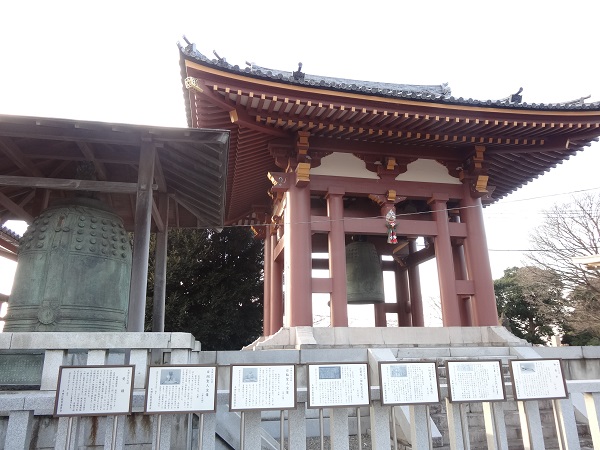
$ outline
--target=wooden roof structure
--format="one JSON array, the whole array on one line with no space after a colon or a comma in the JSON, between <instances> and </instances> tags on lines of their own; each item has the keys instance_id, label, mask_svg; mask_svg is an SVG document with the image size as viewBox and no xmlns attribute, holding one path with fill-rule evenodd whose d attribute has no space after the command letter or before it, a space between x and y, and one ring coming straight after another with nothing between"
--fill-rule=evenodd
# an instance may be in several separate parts
<instances>
[{"instance_id":1,"label":"wooden roof structure","mask_svg":"<svg viewBox=\"0 0 600 450\"><path fill-rule=\"evenodd\" d=\"M229 64L224 58L209 60L190 43L180 49L180 59L189 126L228 129L231 134L225 214L225 223L251 223L257 220L257 212L269 206L268 190L271 184L264 174L270 171L279 171L287 162L299 132L307 133L312 168L318 166L321 158L333 152L351 153L363 159L371 171L391 158L402 168L416 159L432 159L444 164L451 175L460 177L463 166L471 164L477 148L485 148L483 163L490 192L486 202L496 201L541 175L587 146L600 135L600 103L585 103L584 98L565 103L523 104L520 92L501 100L482 101L452 97L448 86L412 86L320 77L303 73L300 66L297 71L272 70L253 65L243 68Z\"/></svg>"},{"instance_id":2,"label":"wooden roof structure","mask_svg":"<svg viewBox=\"0 0 600 450\"><path fill-rule=\"evenodd\" d=\"M223 216L229 140L229 131L209 129L185 129L6 115L0 115L0 224L12 219L29 221L55 199L74 195L73 191L84 190L97 192L100 199L112 207L122 217L126 230L133 231L141 144L153 141L157 148L153 190L169 194L171 201L169 228L220 227L223 223ZM14 250L15 236L0 232L0 246L5 254ZM83 163L93 167L94 179L81 180L77 174ZM164 223L154 204L152 229L161 229Z\"/></svg>"}]
</instances>

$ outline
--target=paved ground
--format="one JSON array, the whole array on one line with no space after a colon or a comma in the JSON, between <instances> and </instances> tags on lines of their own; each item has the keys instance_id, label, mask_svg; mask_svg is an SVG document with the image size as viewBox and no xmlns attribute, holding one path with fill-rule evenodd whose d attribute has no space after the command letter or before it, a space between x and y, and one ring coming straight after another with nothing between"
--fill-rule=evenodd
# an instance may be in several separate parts
<instances>
[{"instance_id":1,"label":"paved ground","mask_svg":"<svg viewBox=\"0 0 600 450\"><path fill-rule=\"evenodd\" d=\"M321 441L319 437L312 438L307 438L307 450L321 450ZM362 434L362 450L371 450L371 440L370 435L366 434ZM349 436L349 450L359 450L359 440L357 436ZM330 438L325 436L323 443L323 450L330 450Z\"/></svg>"}]
</instances>

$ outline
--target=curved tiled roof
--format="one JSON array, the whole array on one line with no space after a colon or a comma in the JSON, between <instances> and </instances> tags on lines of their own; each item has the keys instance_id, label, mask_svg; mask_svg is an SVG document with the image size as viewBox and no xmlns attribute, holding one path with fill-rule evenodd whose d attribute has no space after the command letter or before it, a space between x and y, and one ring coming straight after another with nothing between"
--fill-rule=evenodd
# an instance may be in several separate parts
<instances>
[{"instance_id":1,"label":"curved tiled roof","mask_svg":"<svg viewBox=\"0 0 600 450\"><path fill-rule=\"evenodd\" d=\"M512 102L509 97L498 100L482 100L452 96L450 87L445 83L438 85L413 85L356 80L306 74L301 72L301 66L297 72L292 72L262 67L254 64L250 64L243 68L228 63L225 58L210 59L198 51L193 43L183 47L179 47L182 54L200 64L215 67L233 73L237 73L263 80L277 81L282 83L377 96L388 98L399 98L446 104L485 107L543 110L600 110L600 101L587 103L582 100L576 101L545 103Z\"/></svg>"},{"instance_id":2,"label":"curved tiled roof","mask_svg":"<svg viewBox=\"0 0 600 450\"><path fill-rule=\"evenodd\" d=\"M520 91L502 100L477 100L451 97L448 86L413 86L314 76L302 73L300 68L295 72L277 71L250 64L245 68L231 65L222 58L211 60L199 53L192 44L180 49L181 72L189 127L215 127L229 130L231 134L225 218L228 224L268 206L269 199L266 193L271 186L264 173L285 167L290 144L301 132L308 135L308 151L315 168L322 157L333 152L352 153L372 166L384 163L383 157L391 157L406 164L417 159L430 159L444 165L451 176L460 177L460 172L473 164L472 158L477 146L483 147L485 153L481 167L491 189L487 201L496 201L543 174L589 145L600 136L600 103L584 103L585 97L572 102L537 104L521 103Z\"/></svg>"},{"instance_id":3,"label":"curved tiled roof","mask_svg":"<svg viewBox=\"0 0 600 450\"><path fill-rule=\"evenodd\" d=\"M19 235L8 228L3 226L0 226L0 233L5 236L14 240L17 241L21 238L20 237Z\"/></svg>"}]
</instances>

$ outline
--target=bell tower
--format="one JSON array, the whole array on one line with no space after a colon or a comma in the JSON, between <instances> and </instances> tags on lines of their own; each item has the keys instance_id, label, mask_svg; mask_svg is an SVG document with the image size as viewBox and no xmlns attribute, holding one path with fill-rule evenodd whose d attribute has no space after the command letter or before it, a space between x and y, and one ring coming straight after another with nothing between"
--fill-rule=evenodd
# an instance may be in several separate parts
<instances>
[{"instance_id":1,"label":"bell tower","mask_svg":"<svg viewBox=\"0 0 600 450\"><path fill-rule=\"evenodd\" d=\"M399 326L425 326L421 285L426 283L420 265L435 259L444 326L494 326L498 321L482 213L483 205L497 201L588 145L600 132L600 114L595 106L563 104L527 105L517 96L483 101L453 97L448 85L408 85L317 76L302 72L268 69L251 64L243 68L227 63L225 59L209 60L191 44L180 49L189 126L229 129L232 137L228 163L227 195L224 213L226 225L252 226L265 242L264 335L273 335L283 326L313 326L313 293L329 296L330 327L348 327L348 303L373 302L375 326L385 326L394 316ZM396 301L383 303L378 293L379 267L394 274ZM313 268L327 270L325 278L312 277ZM326 259L312 259L314 254L326 255Z\"/></svg>"},{"instance_id":2,"label":"bell tower","mask_svg":"<svg viewBox=\"0 0 600 450\"><path fill-rule=\"evenodd\" d=\"M436 161L420 161L416 158L396 158L383 155L358 155L348 152L320 151L312 158L310 136L298 135L295 146L271 145L270 152L283 172L270 172L272 208L271 223L268 228L271 238L265 245L265 279L270 281L265 293L269 331L274 332L282 326L312 326L312 294L329 294L330 326L348 326L348 304L373 304L375 326L387 326L388 318L396 319L399 326L424 326L423 300L421 294L420 264L435 258L439 274L440 294L444 326L494 325L497 321L490 273L488 280L489 307L477 309L470 301L475 295L475 281L467 277L478 270L471 261L489 265L486 254L477 253L485 244L477 187L470 181L478 179L470 172L448 171L446 166ZM383 269L394 272L397 301L385 303ZM284 291L283 321L279 321L278 291ZM313 278L311 269L328 269L328 277ZM309 257L314 253L327 254L326 261ZM282 266L285 280L273 269ZM482 156L478 157L479 168L483 167ZM418 240L424 243L420 250L417 245ZM468 236L467 228L472 230L472 237ZM411 181L415 177L424 181Z\"/></svg>"}]
</instances>

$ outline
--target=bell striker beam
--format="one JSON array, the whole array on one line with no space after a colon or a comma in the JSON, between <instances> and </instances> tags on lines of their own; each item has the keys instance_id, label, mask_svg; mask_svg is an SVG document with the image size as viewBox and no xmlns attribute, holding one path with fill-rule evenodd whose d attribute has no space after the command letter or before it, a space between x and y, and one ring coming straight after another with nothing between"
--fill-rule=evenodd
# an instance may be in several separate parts
<instances>
[{"instance_id":1,"label":"bell striker beam","mask_svg":"<svg viewBox=\"0 0 600 450\"><path fill-rule=\"evenodd\" d=\"M154 166L156 155L156 147L154 142L147 140L142 140L140 152L134 231L134 243L129 303L127 331L136 332L144 332L144 327L149 251L152 205L152 187L154 175Z\"/></svg>"},{"instance_id":2,"label":"bell striker beam","mask_svg":"<svg viewBox=\"0 0 600 450\"><path fill-rule=\"evenodd\" d=\"M331 227L328 237L329 265L329 271L332 282L332 291L330 295L330 312L331 316L330 323L333 327L348 327L346 272L345 247L345 237L343 215L343 196L344 192L342 189L330 188L327 194L327 203L328 215Z\"/></svg>"},{"instance_id":3,"label":"bell striker beam","mask_svg":"<svg viewBox=\"0 0 600 450\"><path fill-rule=\"evenodd\" d=\"M435 194L429 202L432 209L432 214L436 223L437 230L437 234L434 239L435 245L435 254L436 258L439 282L443 324L445 326L461 326L460 314L457 302L456 283L450 238L447 209L448 196L444 194Z\"/></svg>"},{"instance_id":4,"label":"bell striker beam","mask_svg":"<svg viewBox=\"0 0 600 450\"><path fill-rule=\"evenodd\" d=\"M481 199L472 197L470 186L465 182L464 187L465 193L462 200L461 219L467 225L467 237L464 243L466 260L469 277L473 282L475 295L471 302L473 326L494 326L498 324L498 320L493 282L483 219Z\"/></svg>"},{"instance_id":5,"label":"bell striker beam","mask_svg":"<svg viewBox=\"0 0 600 450\"><path fill-rule=\"evenodd\" d=\"M286 202L284 230L284 238L285 250L284 259L285 287L285 302L286 326L312 326L313 322L312 313L312 287L311 224L310 189L305 183L299 171L287 173L291 179L289 188L286 193Z\"/></svg>"}]
</instances>

